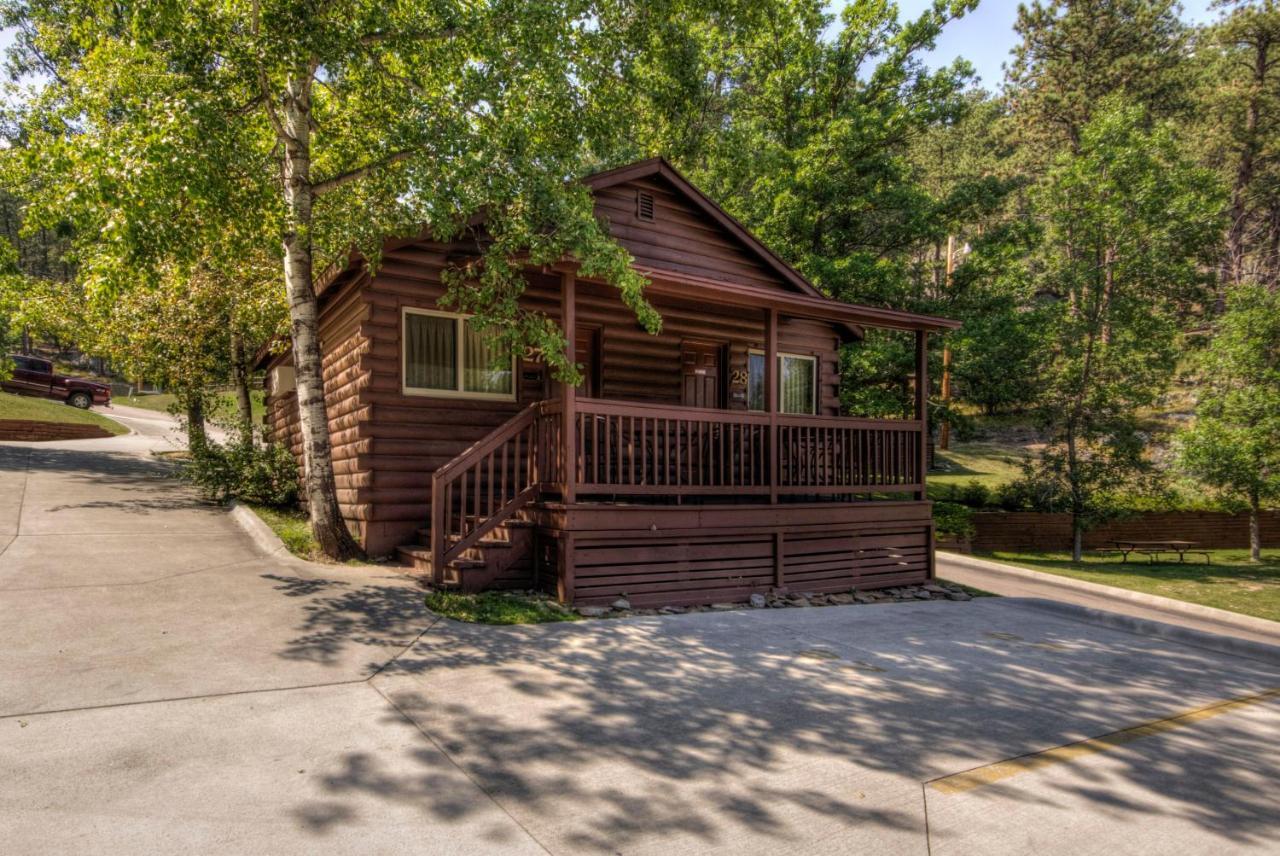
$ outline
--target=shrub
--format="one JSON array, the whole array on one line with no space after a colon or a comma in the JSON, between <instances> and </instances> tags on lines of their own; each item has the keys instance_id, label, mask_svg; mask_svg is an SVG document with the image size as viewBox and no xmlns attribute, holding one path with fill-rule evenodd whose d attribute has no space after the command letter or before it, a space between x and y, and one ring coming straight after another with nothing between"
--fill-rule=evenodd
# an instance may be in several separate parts
<instances>
[{"instance_id":1,"label":"shrub","mask_svg":"<svg viewBox=\"0 0 1280 856\"><path fill-rule=\"evenodd\" d=\"M295 505L298 499L299 477L297 466L292 454L280 444L261 446L251 443L237 442L224 446L208 440L193 449L190 458L183 468L182 477L194 485L207 498L222 502L235 498L251 503L280 507Z\"/></svg>"},{"instance_id":2,"label":"shrub","mask_svg":"<svg viewBox=\"0 0 1280 856\"><path fill-rule=\"evenodd\" d=\"M933 517L937 534L952 535L963 538L972 537L975 533L975 529L972 519L972 509L961 504L949 502L935 502L933 508Z\"/></svg>"},{"instance_id":3,"label":"shrub","mask_svg":"<svg viewBox=\"0 0 1280 856\"><path fill-rule=\"evenodd\" d=\"M957 495L957 502L972 508L984 508L990 503L991 493L987 487L976 480L971 480L960 488Z\"/></svg>"}]
</instances>

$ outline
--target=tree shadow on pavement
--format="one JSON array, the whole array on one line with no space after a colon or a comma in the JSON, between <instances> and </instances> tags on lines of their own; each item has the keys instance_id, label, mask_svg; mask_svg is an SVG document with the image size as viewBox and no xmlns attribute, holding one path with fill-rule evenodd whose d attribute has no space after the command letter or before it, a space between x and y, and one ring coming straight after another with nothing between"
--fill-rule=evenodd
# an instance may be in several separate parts
<instances>
[{"instance_id":1,"label":"tree shadow on pavement","mask_svg":"<svg viewBox=\"0 0 1280 856\"><path fill-rule=\"evenodd\" d=\"M348 580L273 573L259 575L285 597L305 599L301 607L301 618L294 635L278 653L284 659L328 663L336 663L347 649L354 646L387 650L386 658L372 661L365 667L367 676L379 672L396 652L402 651L430 626L433 617L426 608L423 591L406 578L387 576L372 578L366 568Z\"/></svg>"},{"instance_id":2,"label":"tree shadow on pavement","mask_svg":"<svg viewBox=\"0 0 1280 856\"><path fill-rule=\"evenodd\" d=\"M689 837L697 848L721 846L747 832L780 846L822 850L819 837L803 847L806 834L851 836L921 830L920 784L935 777L1123 728L1194 705L1280 685L1280 671L1254 662L1239 666L1194 649L1156 648L1150 640L1045 617L1036 636L1007 632L968 603L810 609L829 617L793 619L777 611L506 628L441 623L374 681L398 710L387 722L408 716L464 771L549 849L626 851L652 847L662 837ZM1112 779L1063 778L1037 792L1000 787L978 797L1067 808L1082 799L1103 809L1187 819L1234 847L1266 844L1280 825L1280 807L1260 782L1275 777L1275 749L1262 734L1236 733L1228 764L1218 762L1224 747L1193 728L1160 744L1157 763L1137 752L1115 752L1129 795L1135 787L1144 800L1125 806ZM436 779L438 755L423 753L420 776L385 773L376 758L352 755L322 780L332 799L297 807L297 816L318 833L343 822L343 795L368 794L418 806L432 818L451 820L468 805ZM1189 776L1185 789L1168 785Z\"/></svg>"}]
</instances>

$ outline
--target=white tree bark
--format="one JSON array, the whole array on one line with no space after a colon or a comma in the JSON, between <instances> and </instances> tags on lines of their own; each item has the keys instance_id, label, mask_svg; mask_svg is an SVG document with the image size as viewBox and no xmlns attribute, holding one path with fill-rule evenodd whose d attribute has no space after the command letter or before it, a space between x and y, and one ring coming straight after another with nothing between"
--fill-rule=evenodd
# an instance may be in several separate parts
<instances>
[{"instance_id":1,"label":"white tree bark","mask_svg":"<svg viewBox=\"0 0 1280 856\"><path fill-rule=\"evenodd\" d=\"M362 553L348 531L338 506L323 381L322 361L318 329L318 303L312 277L312 213L313 191L310 179L310 117L312 78L309 70L289 82L283 104L284 151L282 173L288 217L283 240L285 274L290 315L293 352L304 461L304 488L313 534L321 550L329 557L342 560Z\"/></svg>"}]
</instances>

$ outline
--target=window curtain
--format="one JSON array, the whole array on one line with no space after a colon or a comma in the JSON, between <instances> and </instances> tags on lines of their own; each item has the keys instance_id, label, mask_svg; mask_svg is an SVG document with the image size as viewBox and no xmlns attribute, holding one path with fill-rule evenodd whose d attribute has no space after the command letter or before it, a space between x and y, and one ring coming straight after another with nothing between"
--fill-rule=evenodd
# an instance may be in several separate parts
<instances>
[{"instance_id":1,"label":"window curtain","mask_svg":"<svg viewBox=\"0 0 1280 856\"><path fill-rule=\"evenodd\" d=\"M463 390L469 392L509 395L512 391L512 360L509 350L500 347L482 332L475 330L467 320L463 325L464 331L464 383Z\"/></svg>"},{"instance_id":2,"label":"window curtain","mask_svg":"<svg viewBox=\"0 0 1280 856\"><path fill-rule=\"evenodd\" d=\"M816 412L815 401L816 359L780 356L782 389L781 394L782 413L812 414Z\"/></svg>"},{"instance_id":3,"label":"window curtain","mask_svg":"<svg viewBox=\"0 0 1280 856\"><path fill-rule=\"evenodd\" d=\"M457 363L456 318L415 314L406 314L405 319L405 384L406 388L449 390L457 390Z\"/></svg>"}]
</instances>

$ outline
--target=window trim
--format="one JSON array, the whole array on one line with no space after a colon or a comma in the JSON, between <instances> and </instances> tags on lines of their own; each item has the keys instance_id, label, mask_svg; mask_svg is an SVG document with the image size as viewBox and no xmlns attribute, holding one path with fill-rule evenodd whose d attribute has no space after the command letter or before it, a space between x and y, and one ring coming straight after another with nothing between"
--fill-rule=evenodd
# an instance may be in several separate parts
<instances>
[{"instance_id":1,"label":"window trim","mask_svg":"<svg viewBox=\"0 0 1280 856\"><path fill-rule=\"evenodd\" d=\"M805 354L790 352L778 351L775 356L778 362L774 374L777 385L776 402L779 408L776 413L788 415L818 415L821 405L819 395L819 357L815 354ZM813 410L809 413L788 413L781 409L782 403L782 378L781 362L784 357L810 361L814 365L812 394ZM750 410L750 375L748 366L748 381L747 400L749 412L768 412L767 406L760 410ZM756 348L748 348L748 358L752 355L766 356L765 350Z\"/></svg>"},{"instance_id":2,"label":"window trim","mask_svg":"<svg viewBox=\"0 0 1280 856\"><path fill-rule=\"evenodd\" d=\"M401 339L400 345L401 357L401 394L408 396L501 401L513 402L517 400L519 376L516 355L511 355L511 393L491 393L468 391L463 388L466 367L464 359L465 344L464 322L474 316L467 314L402 306ZM453 389L441 389L422 387L411 387L407 385L407 321L409 315L418 315L453 319L455 323L456 372L455 379L457 386Z\"/></svg>"}]
</instances>

